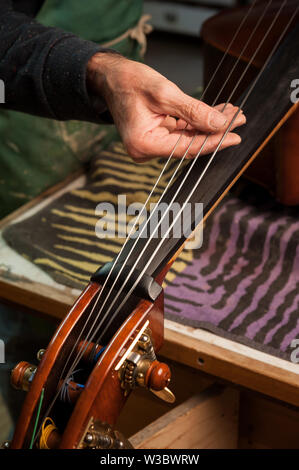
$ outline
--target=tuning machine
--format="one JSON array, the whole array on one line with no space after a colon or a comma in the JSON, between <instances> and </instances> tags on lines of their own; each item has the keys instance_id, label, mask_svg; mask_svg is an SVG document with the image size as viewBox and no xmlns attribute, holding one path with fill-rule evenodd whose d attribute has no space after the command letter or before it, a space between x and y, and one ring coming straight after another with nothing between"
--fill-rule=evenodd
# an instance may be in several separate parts
<instances>
[{"instance_id":1,"label":"tuning machine","mask_svg":"<svg viewBox=\"0 0 299 470\"><path fill-rule=\"evenodd\" d=\"M91 419L91 421L87 428L82 440L80 444L79 443L79 448L84 449L131 449L133 448L130 442L118 431L114 429L108 424L102 422L98 420Z\"/></svg>"},{"instance_id":2,"label":"tuning machine","mask_svg":"<svg viewBox=\"0 0 299 470\"><path fill-rule=\"evenodd\" d=\"M15 366L11 373L11 383L14 388L18 390L22 390L28 392L37 369L37 367L25 361L22 361Z\"/></svg>"},{"instance_id":3,"label":"tuning machine","mask_svg":"<svg viewBox=\"0 0 299 470\"><path fill-rule=\"evenodd\" d=\"M135 347L131 352L122 366L120 370L120 375L121 385L126 396L133 389L138 386L146 388L163 400L172 404L175 400L175 397L168 387L171 377L171 373L167 364L159 362L156 357L151 336L151 332L149 328L147 328L139 339Z\"/></svg>"}]
</instances>

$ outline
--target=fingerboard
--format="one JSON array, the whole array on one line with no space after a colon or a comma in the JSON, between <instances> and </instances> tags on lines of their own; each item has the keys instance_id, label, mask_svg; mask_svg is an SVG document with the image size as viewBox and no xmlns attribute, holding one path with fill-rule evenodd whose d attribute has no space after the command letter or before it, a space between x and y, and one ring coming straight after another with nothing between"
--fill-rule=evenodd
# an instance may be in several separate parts
<instances>
[{"instance_id":1,"label":"fingerboard","mask_svg":"<svg viewBox=\"0 0 299 470\"><path fill-rule=\"evenodd\" d=\"M195 203L203 203L203 218L207 217L217 205L223 197L281 126L297 108L297 104L292 103L291 98L292 89L291 85L294 80L299 78L299 26L296 26L284 41L259 79L244 107L244 111L248 123L237 131L242 139L241 144L217 153L207 172L190 198L191 208L191 225L188 233L184 233L180 238L170 237L166 238L149 265L146 269L146 274L156 277L164 268L174 260L186 241L200 221L195 213ZM175 200L181 207L187 199L191 189L195 187L208 162L210 155L206 155L199 158ZM136 244L131 256L127 257L134 241L128 243L119 260L133 266L138 255L145 246L149 239L141 238ZM144 269L152 255L160 244L161 236L156 235L148 244L137 266L140 271ZM188 169L187 165L163 198L162 202L169 204L180 185ZM235 105L239 106L247 92L246 90Z\"/></svg>"}]
</instances>

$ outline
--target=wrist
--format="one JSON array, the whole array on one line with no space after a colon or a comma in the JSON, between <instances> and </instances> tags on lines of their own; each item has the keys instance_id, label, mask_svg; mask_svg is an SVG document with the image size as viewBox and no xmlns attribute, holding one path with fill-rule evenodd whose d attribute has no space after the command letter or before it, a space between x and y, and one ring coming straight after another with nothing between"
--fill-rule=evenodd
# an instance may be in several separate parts
<instances>
[{"instance_id":1,"label":"wrist","mask_svg":"<svg viewBox=\"0 0 299 470\"><path fill-rule=\"evenodd\" d=\"M86 75L87 87L91 94L96 95L100 94L105 97L107 90L108 75L116 66L120 61L126 60L122 55L117 52L111 51L100 51L91 57L88 62L87 67Z\"/></svg>"}]
</instances>

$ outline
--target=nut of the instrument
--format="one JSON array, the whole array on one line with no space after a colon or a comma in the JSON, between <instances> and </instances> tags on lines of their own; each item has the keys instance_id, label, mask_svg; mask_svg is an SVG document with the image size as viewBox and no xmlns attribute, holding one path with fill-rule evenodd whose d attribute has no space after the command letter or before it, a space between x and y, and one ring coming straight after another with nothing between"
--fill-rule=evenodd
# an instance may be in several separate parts
<instances>
[{"instance_id":1,"label":"nut of the instrument","mask_svg":"<svg viewBox=\"0 0 299 470\"><path fill-rule=\"evenodd\" d=\"M171 377L171 373L169 368L167 364L158 361L154 361L149 368L147 372L146 379L146 384L148 388L158 391L162 390L167 387L170 381Z\"/></svg>"},{"instance_id":2,"label":"nut of the instrument","mask_svg":"<svg viewBox=\"0 0 299 470\"><path fill-rule=\"evenodd\" d=\"M30 387L32 379L36 371L36 366L33 365L25 361L22 361L15 366L11 373L11 383L13 387L19 390L28 391Z\"/></svg>"}]
</instances>

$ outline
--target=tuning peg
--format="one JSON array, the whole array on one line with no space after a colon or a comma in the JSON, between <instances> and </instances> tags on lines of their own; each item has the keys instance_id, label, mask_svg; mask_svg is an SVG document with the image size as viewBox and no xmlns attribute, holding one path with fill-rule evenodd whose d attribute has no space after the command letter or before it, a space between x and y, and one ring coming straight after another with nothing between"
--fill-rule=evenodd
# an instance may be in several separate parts
<instances>
[{"instance_id":1,"label":"tuning peg","mask_svg":"<svg viewBox=\"0 0 299 470\"><path fill-rule=\"evenodd\" d=\"M131 353L123 364L120 370L119 375L121 381L121 385L124 390L125 396L133 389L137 386L144 387L151 391L155 395L164 401L170 403L175 403L175 396L168 388L171 378L171 371L167 364L158 361L156 357L151 338L151 334L148 328L140 338L136 347Z\"/></svg>"},{"instance_id":2,"label":"tuning peg","mask_svg":"<svg viewBox=\"0 0 299 470\"><path fill-rule=\"evenodd\" d=\"M19 390L28 391L35 374L37 367L25 361L21 361L23 362L18 363L11 372L11 383L13 387Z\"/></svg>"},{"instance_id":3,"label":"tuning peg","mask_svg":"<svg viewBox=\"0 0 299 470\"><path fill-rule=\"evenodd\" d=\"M175 403L175 396L167 386L170 382L171 377L171 373L169 368L167 364L160 362L156 360L151 365L148 370L146 378L146 384L149 390L155 395L164 401L168 403Z\"/></svg>"},{"instance_id":4,"label":"tuning peg","mask_svg":"<svg viewBox=\"0 0 299 470\"><path fill-rule=\"evenodd\" d=\"M169 385L171 377L171 373L169 368L167 364L154 360L150 365L146 373L145 379L145 383L148 388L156 391L160 391L164 389Z\"/></svg>"},{"instance_id":5,"label":"tuning peg","mask_svg":"<svg viewBox=\"0 0 299 470\"><path fill-rule=\"evenodd\" d=\"M153 394L164 401L168 403L174 403L176 399L174 394L171 391L171 390L166 387L165 388L159 391L158 391L151 389L150 390Z\"/></svg>"}]
</instances>

